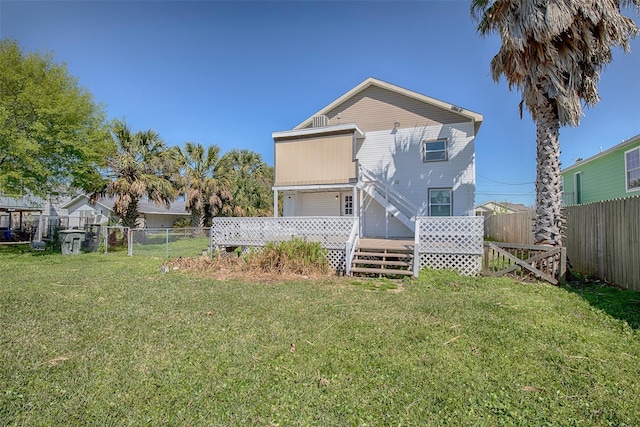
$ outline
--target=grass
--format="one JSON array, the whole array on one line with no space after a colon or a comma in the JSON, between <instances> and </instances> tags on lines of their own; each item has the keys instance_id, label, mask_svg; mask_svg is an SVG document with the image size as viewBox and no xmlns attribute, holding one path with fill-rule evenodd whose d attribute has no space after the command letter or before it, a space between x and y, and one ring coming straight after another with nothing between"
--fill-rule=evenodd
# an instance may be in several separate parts
<instances>
[{"instance_id":1,"label":"grass","mask_svg":"<svg viewBox=\"0 0 640 427\"><path fill-rule=\"evenodd\" d=\"M92 254L68 256L0 248L3 278L0 284L0 425L405 425L640 425L640 345L638 295L608 288L584 286L561 287L533 284L522 285L507 279L465 278L449 272L423 272L417 281L403 283L402 292L387 292L399 282L353 279L287 282L266 284L215 280L199 275L173 271L163 275L159 268L164 258Z\"/></svg>"}]
</instances>

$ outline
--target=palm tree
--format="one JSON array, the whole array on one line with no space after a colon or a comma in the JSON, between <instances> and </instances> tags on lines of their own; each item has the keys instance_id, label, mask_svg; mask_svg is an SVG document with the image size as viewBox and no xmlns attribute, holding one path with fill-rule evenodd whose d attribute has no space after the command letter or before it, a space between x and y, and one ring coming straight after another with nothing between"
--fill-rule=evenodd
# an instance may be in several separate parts
<instances>
[{"instance_id":1,"label":"palm tree","mask_svg":"<svg viewBox=\"0 0 640 427\"><path fill-rule=\"evenodd\" d=\"M165 204L169 208L177 193L178 152L174 149L168 149L157 133L152 130L142 131L132 133L124 122L115 121L112 130L117 150L107 161L109 173L109 180L104 188L93 195L92 199L106 195L117 198L113 208L115 213L121 220L122 225L126 227L135 227L139 215L138 206L139 200L145 197L159 205Z\"/></svg>"},{"instance_id":2,"label":"palm tree","mask_svg":"<svg viewBox=\"0 0 640 427\"><path fill-rule=\"evenodd\" d=\"M229 214L235 216L268 216L272 214L272 193L271 188L273 181L273 169L264 163L260 154L246 149L234 149L225 154L221 160L223 173L229 180L232 197L232 202L229 207Z\"/></svg>"},{"instance_id":3,"label":"palm tree","mask_svg":"<svg viewBox=\"0 0 640 427\"><path fill-rule=\"evenodd\" d=\"M621 8L640 5L640 0L557 0L553 1L519 0L472 0L471 11L473 18L477 21L479 34L499 33L501 40L501 48L491 61L492 77L497 83L503 75L511 88L516 88L522 92L520 115L524 104L531 114L536 126L537 158L535 240L537 244L561 246L564 221L561 212L559 128L565 125L577 126L583 113L582 104L593 107L599 100L597 85L603 66L612 61L612 47L618 46L629 52L629 40L638 34L638 28L631 19L621 14Z\"/></svg>"},{"instance_id":4,"label":"palm tree","mask_svg":"<svg viewBox=\"0 0 640 427\"><path fill-rule=\"evenodd\" d=\"M231 200L231 194L227 187L227 180L220 173L220 148L214 144L206 149L198 143L185 142L184 151L181 152L183 172L186 182L184 190L186 195L186 208L192 212L192 227L203 227L212 217L228 208L223 202Z\"/></svg>"}]
</instances>

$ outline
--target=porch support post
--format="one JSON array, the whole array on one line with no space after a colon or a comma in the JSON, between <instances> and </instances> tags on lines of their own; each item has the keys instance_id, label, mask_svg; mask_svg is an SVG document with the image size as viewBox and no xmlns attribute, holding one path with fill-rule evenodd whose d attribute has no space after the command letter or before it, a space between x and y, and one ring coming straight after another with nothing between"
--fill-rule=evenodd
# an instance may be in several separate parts
<instances>
[{"instance_id":1,"label":"porch support post","mask_svg":"<svg viewBox=\"0 0 640 427\"><path fill-rule=\"evenodd\" d=\"M359 205L357 197L357 190L356 186L352 186L352 197L353 209L352 207L353 216L357 218L358 217Z\"/></svg>"},{"instance_id":2,"label":"porch support post","mask_svg":"<svg viewBox=\"0 0 640 427\"><path fill-rule=\"evenodd\" d=\"M273 210L273 217L276 218L278 217L278 190L274 188Z\"/></svg>"},{"instance_id":3,"label":"porch support post","mask_svg":"<svg viewBox=\"0 0 640 427\"><path fill-rule=\"evenodd\" d=\"M39 213L39 217L38 224L37 233L35 237L37 242L41 242L43 233L42 234L43 222L43 213L41 210Z\"/></svg>"},{"instance_id":4,"label":"porch support post","mask_svg":"<svg viewBox=\"0 0 640 427\"><path fill-rule=\"evenodd\" d=\"M362 188L360 188L360 192L359 215L359 236L363 236L364 213L364 193Z\"/></svg>"}]
</instances>

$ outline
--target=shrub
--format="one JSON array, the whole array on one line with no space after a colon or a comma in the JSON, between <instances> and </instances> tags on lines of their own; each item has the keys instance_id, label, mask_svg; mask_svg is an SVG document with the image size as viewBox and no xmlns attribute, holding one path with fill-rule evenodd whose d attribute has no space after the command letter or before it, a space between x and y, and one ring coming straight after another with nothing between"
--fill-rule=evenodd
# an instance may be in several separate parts
<instances>
[{"instance_id":1,"label":"shrub","mask_svg":"<svg viewBox=\"0 0 640 427\"><path fill-rule=\"evenodd\" d=\"M255 253L249 261L264 272L279 273L310 274L317 273L327 273L329 269L326 250L322 248L320 244L316 242L309 242L300 238L293 238L292 240L281 242L269 242L262 251Z\"/></svg>"}]
</instances>

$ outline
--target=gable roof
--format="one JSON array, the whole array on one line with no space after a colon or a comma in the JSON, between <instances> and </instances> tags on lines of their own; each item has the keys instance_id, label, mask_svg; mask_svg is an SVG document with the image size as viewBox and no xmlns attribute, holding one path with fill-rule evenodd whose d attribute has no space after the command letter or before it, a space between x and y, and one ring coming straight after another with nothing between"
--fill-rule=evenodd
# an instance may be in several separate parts
<instances>
[{"instance_id":1,"label":"gable roof","mask_svg":"<svg viewBox=\"0 0 640 427\"><path fill-rule=\"evenodd\" d=\"M636 143L640 142L640 134L637 135L626 140L621 143L590 157L585 160L580 160L576 161L576 163L561 170L561 174L572 169L580 166L599 158L604 156L612 152L619 150Z\"/></svg>"},{"instance_id":2,"label":"gable roof","mask_svg":"<svg viewBox=\"0 0 640 427\"><path fill-rule=\"evenodd\" d=\"M474 130L477 134L484 117L480 114L440 100L426 96L372 77L370 77L337 99L314 114L295 127L294 129L301 129L309 126L313 122L313 117L317 116L324 115L336 107L370 87L374 86L423 102L459 115L466 120L470 120L474 122Z\"/></svg>"}]
</instances>

